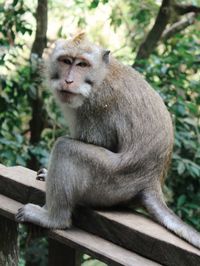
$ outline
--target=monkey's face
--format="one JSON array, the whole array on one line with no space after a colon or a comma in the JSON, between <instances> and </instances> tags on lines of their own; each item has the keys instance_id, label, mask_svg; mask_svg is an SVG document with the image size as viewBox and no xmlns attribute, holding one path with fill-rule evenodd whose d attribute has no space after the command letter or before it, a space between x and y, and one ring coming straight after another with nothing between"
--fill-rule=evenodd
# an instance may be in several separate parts
<instances>
[{"instance_id":1,"label":"monkey's face","mask_svg":"<svg viewBox=\"0 0 200 266\"><path fill-rule=\"evenodd\" d=\"M50 85L54 93L57 98L62 104L66 104L72 107L72 108L76 108L82 105L84 101L84 99L90 97L90 95L95 88L100 85L104 78L106 74L107 69L109 52L104 50L100 47L92 45L84 40L77 42L72 41L63 41L57 42L56 46L51 57L50 80Z\"/></svg>"}]
</instances>

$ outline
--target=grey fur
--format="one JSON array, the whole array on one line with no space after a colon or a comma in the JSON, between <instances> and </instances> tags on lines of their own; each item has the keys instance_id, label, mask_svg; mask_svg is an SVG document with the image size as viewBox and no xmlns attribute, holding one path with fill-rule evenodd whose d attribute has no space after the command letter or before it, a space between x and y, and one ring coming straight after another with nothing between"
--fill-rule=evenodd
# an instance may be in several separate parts
<instances>
[{"instance_id":1,"label":"grey fur","mask_svg":"<svg viewBox=\"0 0 200 266\"><path fill-rule=\"evenodd\" d=\"M129 66L125 66L111 56L108 63L98 61L100 57L96 56L97 63L83 77L83 84L88 79L95 81L92 85L92 89L88 97L85 97L83 103L75 109L61 102L61 106L67 117L69 113L73 113L71 124L73 134L72 138L62 137L57 140L51 154L46 185L46 204L44 209L28 203L17 215L17 221L29 221L50 228L62 228L69 227L71 223L71 214L76 204L95 206L111 206L117 204L131 202L134 197L139 196L141 204L145 207L156 220L200 249L200 234L184 223L168 208L164 202L161 189L161 185L169 163L173 145L173 129L170 116L160 96L150 86L141 75ZM97 51L97 46L86 43L76 45L74 49L66 42L62 52L69 56L73 51L73 57L80 51L84 52L85 47L89 46ZM56 61L57 48L50 59ZM53 63L53 67L57 74L57 63ZM98 47L100 55L103 50Z\"/></svg>"}]
</instances>

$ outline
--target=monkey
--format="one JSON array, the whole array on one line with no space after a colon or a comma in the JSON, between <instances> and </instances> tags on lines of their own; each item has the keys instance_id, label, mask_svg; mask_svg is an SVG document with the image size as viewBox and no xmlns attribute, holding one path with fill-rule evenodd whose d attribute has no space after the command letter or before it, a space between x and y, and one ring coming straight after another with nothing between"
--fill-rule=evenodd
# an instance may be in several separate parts
<instances>
[{"instance_id":1,"label":"monkey","mask_svg":"<svg viewBox=\"0 0 200 266\"><path fill-rule=\"evenodd\" d=\"M161 97L145 80L142 75L132 68L121 63L106 49L89 41L85 33L81 33L66 40L58 40L49 58L47 73L49 86L62 110L70 129L71 135L59 137L55 143L50 156L48 171L40 171L37 176L43 179L46 175L46 202L44 207L28 203L17 211L16 218L17 222L30 222L46 228L66 229L71 226L72 213L76 205L83 205L93 207L109 207L121 204L130 204L135 198L139 198L139 204L146 209L151 216L159 223L198 248L200 248L200 234L194 229L186 224L167 207L163 197L162 186L171 157L174 139L172 119Z\"/></svg>"}]
</instances>

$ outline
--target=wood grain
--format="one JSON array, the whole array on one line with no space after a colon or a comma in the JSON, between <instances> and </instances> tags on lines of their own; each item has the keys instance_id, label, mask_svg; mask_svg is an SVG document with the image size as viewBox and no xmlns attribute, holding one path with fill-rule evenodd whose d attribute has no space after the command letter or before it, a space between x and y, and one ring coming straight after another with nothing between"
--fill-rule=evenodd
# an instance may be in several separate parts
<instances>
[{"instance_id":1,"label":"wood grain","mask_svg":"<svg viewBox=\"0 0 200 266\"><path fill-rule=\"evenodd\" d=\"M126 210L116 211L112 210L98 211L82 207L78 207L74 213L73 222L75 226L99 236L112 242L124 248L137 253L143 256L162 264L171 266L174 265L188 265L193 266L200 265L200 250L199 250L173 234L166 229L149 219L143 216ZM23 203L30 202L42 204L44 203L44 198L45 186L43 182L35 180L36 173L23 167L14 167L10 168L0 165L0 193L1 193Z\"/></svg>"},{"instance_id":2,"label":"wood grain","mask_svg":"<svg viewBox=\"0 0 200 266\"><path fill-rule=\"evenodd\" d=\"M73 248L77 249L94 257L110 265L140 266L156 266L161 265L142 257L132 252L127 250L99 237L86 232L80 229L74 227L69 230L46 230L47 235L52 239L72 248L71 251L73 253ZM22 204L5 196L0 194L0 216L4 216L12 220L15 220L15 215L17 211L22 205ZM53 260L50 255L51 260L49 265L54 265ZM69 250L66 246L66 257L69 251ZM70 254L70 259L72 260L73 254ZM69 263L67 256L65 261ZM64 254L64 250L63 250L62 254ZM63 263L58 265L64 265Z\"/></svg>"}]
</instances>

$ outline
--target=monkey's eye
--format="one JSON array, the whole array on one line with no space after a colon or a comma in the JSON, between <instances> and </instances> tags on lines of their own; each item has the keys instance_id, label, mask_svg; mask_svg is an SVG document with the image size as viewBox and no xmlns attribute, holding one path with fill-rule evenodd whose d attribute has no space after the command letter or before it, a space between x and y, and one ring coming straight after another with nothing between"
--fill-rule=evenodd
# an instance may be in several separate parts
<instances>
[{"instance_id":1,"label":"monkey's eye","mask_svg":"<svg viewBox=\"0 0 200 266\"><path fill-rule=\"evenodd\" d=\"M69 59L65 58L61 60L64 64L71 65L72 63L73 62Z\"/></svg>"},{"instance_id":2,"label":"monkey's eye","mask_svg":"<svg viewBox=\"0 0 200 266\"><path fill-rule=\"evenodd\" d=\"M82 67L88 67L90 65L86 62L82 61L82 62L77 63L77 66Z\"/></svg>"}]
</instances>

